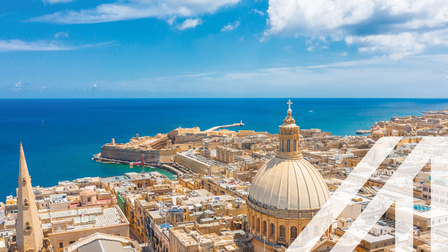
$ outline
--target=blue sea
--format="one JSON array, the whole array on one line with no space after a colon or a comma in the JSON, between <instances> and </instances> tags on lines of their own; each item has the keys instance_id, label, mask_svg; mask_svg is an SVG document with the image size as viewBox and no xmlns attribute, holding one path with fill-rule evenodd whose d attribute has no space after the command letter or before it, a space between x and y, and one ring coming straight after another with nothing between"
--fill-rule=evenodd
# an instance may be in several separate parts
<instances>
[{"instance_id":1,"label":"blue sea","mask_svg":"<svg viewBox=\"0 0 448 252\"><path fill-rule=\"evenodd\" d=\"M100 152L102 145L114 138L117 143L126 142L137 133L142 136L168 132L174 128L199 126L203 130L219 125L224 125L242 121L246 126L230 129L237 130L244 129L276 133L286 114L287 106L287 99L47 99L22 99L18 100L0 100L0 170L2 175L0 182L0 201L4 201L7 195L16 194L19 160L19 141L23 142L27 162L33 185L50 186L55 185L60 181L90 176L113 176L136 170L124 165L102 164L91 160L93 155ZM337 135L354 135L357 129L368 129L377 121L388 119L394 116L418 115L423 111L445 109L448 105L448 99L298 99L292 99L293 115L301 129L319 128Z\"/></svg>"}]
</instances>

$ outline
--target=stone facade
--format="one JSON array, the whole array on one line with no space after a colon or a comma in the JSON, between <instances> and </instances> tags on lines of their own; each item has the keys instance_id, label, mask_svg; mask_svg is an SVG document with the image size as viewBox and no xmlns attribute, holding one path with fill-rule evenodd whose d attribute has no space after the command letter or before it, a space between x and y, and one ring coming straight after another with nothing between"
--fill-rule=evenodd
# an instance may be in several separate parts
<instances>
[{"instance_id":1,"label":"stone facade","mask_svg":"<svg viewBox=\"0 0 448 252\"><path fill-rule=\"evenodd\" d=\"M208 174L209 170L209 169L211 165L207 164L195 159L185 155L186 154L181 153L177 153L175 157L175 162L180 164L192 170L197 173L202 174Z\"/></svg>"}]
</instances>

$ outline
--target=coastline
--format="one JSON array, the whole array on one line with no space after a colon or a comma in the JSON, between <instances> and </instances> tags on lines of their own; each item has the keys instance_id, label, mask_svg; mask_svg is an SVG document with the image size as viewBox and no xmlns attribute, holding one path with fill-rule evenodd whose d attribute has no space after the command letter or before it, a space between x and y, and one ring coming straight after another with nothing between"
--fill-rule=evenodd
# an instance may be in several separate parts
<instances>
[{"instance_id":1,"label":"coastline","mask_svg":"<svg viewBox=\"0 0 448 252\"><path fill-rule=\"evenodd\" d=\"M58 99L52 100L22 99L20 100L0 100L0 122L3 141L0 145L0 154L3 158L2 169L5 175L0 192L0 198L4 199L8 195L13 194L17 185L17 146L21 138L27 151L27 159L33 181L36 185L51 186L62 180L72 180L79 177L92 176L104 177L134 171L127 166L97 163L91 160L92 153L98 153L100 147L113 137L119 142L126 142L137 133L144 135L154 135L160 132L167 132L180 126L185 127L199 126L205 130L217 125L222 125L242 120L246 125L237 129L249 129L274 133L278 131L278 121L283 119L283 109L284 99L102 99ZM442 109L448 106L448 99L339 99L291 99L294 103L294 116L301 129L318 128L336 135L355 135L355 130L369 128L374 122L390 118L394 116L419 115L421 111ZM45 120L45 127L42 127L42 120Z\"/></svg>"}]
</instances>

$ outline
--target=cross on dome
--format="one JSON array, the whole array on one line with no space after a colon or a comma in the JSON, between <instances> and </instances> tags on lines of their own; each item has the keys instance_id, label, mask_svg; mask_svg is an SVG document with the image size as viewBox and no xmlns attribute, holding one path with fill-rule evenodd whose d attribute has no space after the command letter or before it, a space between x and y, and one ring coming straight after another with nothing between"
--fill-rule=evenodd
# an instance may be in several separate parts
<instances>
[{"instance_id":1,"label":"cross on dome","mask_svg":"<svg viewBox=\"0 0 448 252\"><path fill-rule=\"evenodd\" d=\"M288 109L291 110L291 104L293 104L289 98L289 101L287 102L288 106Z\"/></svg>"}]
</instances>

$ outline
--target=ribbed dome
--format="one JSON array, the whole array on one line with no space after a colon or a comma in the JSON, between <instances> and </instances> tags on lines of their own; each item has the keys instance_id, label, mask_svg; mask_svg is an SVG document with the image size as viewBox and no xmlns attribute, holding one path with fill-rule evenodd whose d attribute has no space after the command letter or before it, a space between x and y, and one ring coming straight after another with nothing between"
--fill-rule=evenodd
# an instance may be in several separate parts
<instances>
[{"instance_id":1,"label":"ribbed dome","mask_svg":"<svg viewBox=\"0 0 448 252\"><path fill-rule=\"evenodd\" d=\"M321 208L329 198L329 191L326 184L318 171L307 161L302 158L291 159L275 157L263 165L259 170L250 187L249 194L249 200L258 205L263 205L263 208L274 208L288 210L308 210Z\"/></svg>"}]
</instances>

